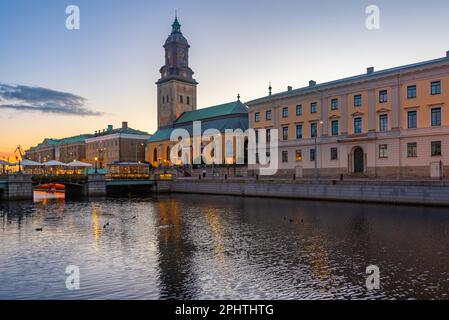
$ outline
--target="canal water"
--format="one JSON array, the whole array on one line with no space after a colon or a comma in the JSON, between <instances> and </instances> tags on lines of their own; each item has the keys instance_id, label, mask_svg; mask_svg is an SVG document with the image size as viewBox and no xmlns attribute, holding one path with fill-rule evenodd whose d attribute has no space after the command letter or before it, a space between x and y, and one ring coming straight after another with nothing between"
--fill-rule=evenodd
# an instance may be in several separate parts
<instances>
[{"instance_id":1,"label":"canal water","mask_svg":"<svg viewBox=\"0 0 449 320\"><path fill-rule=\"evenodd\" d=\"M426 299L430 298L449 299L449 209L438 208L300 201L290 200L193 195L173 195L98 199L93 201L70 201L59 195L48 196L39 194L33 202L0 203L0 299L347 299ZM380 273L380 289L369 291L366 286L366 268L371 265L379 266ZM67 266L78 266L80 271L80 289L71 291L66 288Z\"/></svg>"}]
</instances>

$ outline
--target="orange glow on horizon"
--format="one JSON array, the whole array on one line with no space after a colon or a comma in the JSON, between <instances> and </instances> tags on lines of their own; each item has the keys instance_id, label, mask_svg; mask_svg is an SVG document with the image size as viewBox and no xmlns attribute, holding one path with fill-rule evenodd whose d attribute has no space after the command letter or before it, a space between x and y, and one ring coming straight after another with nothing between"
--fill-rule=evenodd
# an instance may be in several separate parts
<instances>
[{"instance_id":1,"label":"orange glow on horizon","mask_svg":"<svg viewBox=\"0 0 449 320\"><path fill-rule=\"evenodd\" d=\"M16 161L16 155L11 151L12 152L4 151L0 151L0 159L2 159L3 161L3 159L8 161L8 159L11 161Z\"/></svg>"}]
</instances>

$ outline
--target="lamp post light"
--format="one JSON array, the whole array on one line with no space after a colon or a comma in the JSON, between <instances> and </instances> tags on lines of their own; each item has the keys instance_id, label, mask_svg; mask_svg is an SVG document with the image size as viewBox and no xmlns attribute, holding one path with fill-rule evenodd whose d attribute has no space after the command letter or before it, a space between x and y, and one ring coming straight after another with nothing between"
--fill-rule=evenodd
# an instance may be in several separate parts
<instances>
[{"instance_id":1,"label":"lamp post light","mask_svg":"<svg viewBox=\"0 0 449 320\"><path fill-rule=\"evenodd\" d=\"M94 161L95 159L95 172L97 175L98 171L98 157L95 157Z\"/></svg>"},{"instance_id":2,"label":"lamp post light","mask_svg":"<svg viewBox=\"0 0 449 320\"><path fill-rule=\"evenodd\" d=\"M138 150L139 144L136 144L136 149L135 158L137 164L138 162ZM144 145L143 143L142 143L140 145L143 149Z\"/></svg>"},{"instance_id":3,"label":"lamp post light","mask_svg":"<svg viewBox=\"0 0 449 320\"><path fill-rule=\"evenodd\" d=\"M314 178L317 179L318 179L318 169L317 144L318 126L319 125L323 125L323 121L320 121L317 125L317 127L314 133Z\"/></svg>"},{"instance_id":4,"label":"lamp post light","mask_svg":"<svg viewBox=\"0 0 449 320\"><path fill-rule=\"evenodd\" d=\"M97 173L98 163L99 161L100 163L100 168L101 170L103 166L102 163L104 160L104 154L106 150L106 148L99 148L101 149L97 149L98 156L96 158L95 156L96 166L96 171Z\"/></svg>"}]
</instances>

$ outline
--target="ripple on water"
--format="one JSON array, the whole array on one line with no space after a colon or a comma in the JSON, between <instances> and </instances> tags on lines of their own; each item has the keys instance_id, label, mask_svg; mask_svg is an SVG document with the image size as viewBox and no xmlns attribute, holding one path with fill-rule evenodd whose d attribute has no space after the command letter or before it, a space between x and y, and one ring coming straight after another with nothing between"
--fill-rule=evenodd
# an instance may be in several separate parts
<instances>
[{"instance_id":1,"label":"ripple on water","mask_svg":"<svg viewBox=\"0 0 449 320\"><path fill-rule=\"evenodd\" d=\"M62 202L58 200L39 203L0 203L0 299L282 299L424 299L431 298L448 299L449 277L449 255L445 254L449 244L449 216L444 209L262 199L183 195L152 198L120 198L100 200L92 202ZM65 286L65 270L68 265L80 266L81 291L68 291ZM365 288L366 267L373 264L379 266L381 273L381 290L369 291ZM36 232L36 228L43 228L42 232Z\"/></svg>"}]
</instances>

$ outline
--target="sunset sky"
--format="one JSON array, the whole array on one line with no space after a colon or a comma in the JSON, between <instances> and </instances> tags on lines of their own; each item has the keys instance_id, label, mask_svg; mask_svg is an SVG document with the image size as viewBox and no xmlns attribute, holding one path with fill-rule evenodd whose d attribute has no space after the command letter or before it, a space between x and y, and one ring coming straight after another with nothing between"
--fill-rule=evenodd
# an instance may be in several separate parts
<instances>
[{"instance_id":1,"label":"sunset sky","mask_svg":"<svg viewBox=\"0 0 449 320\"><path fill-rule=\"evenodd\" d=\"M272 82L274 92L284 91L290 85L295 88L305 86L311 78L319 83L362 73L371 65L377 70L442 57L449 48L449 1L373 0L368 1L234 0L218 1L190 0L176 1L134 0L130 1L116 0L1 0L0 5L0 156L11 153L19 143L26 149L47 137L60 138L107 128L108 123L118 127L122 121L128 121L130 127L153 133L156 128L156 84L165 57L162 46L170 31L176 9L185 36L191 42L190 65L198 82L198 108L234 101L239 92L245 101L267 95L268 82ZM81 11L81 29L69 31L65 27L67 5L78 5ZM368 30L365 26L366 15L365 8L372 3L380 7L380 30Z\"/></svg>"}]
</instances>

